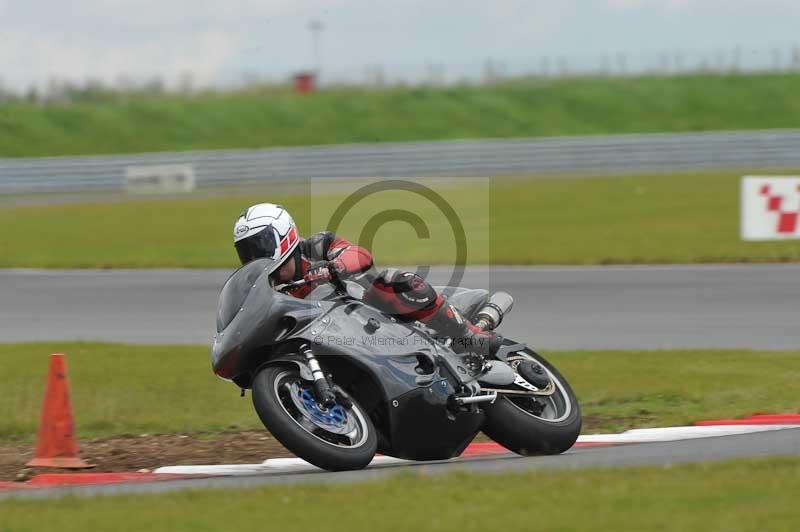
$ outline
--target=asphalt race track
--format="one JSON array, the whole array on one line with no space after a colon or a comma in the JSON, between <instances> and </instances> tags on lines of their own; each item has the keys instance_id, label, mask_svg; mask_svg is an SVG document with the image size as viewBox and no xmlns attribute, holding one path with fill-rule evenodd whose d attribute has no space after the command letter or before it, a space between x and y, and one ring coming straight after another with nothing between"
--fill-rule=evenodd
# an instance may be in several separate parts
<instances>
[{"instance_id":1,"label":"asphalt race track","mask_svg":"<svg viewBox=\"0 0 800 532\"><path fill-rule=\"evenodd\" d=\"M505 335L541 349L632 349L691 348L800 349L800 265L781 265L717 265L581 267L470 267L460 285L510 291L516 299L515 309L500 329ZM110 271L0 270L0 341L71 340L98 340L137 343L208 343L213 332L217 293L230 272L222 270L121 270ZM434 269L428 277L435 284L445 284L450 277L450 270Z\"/></svg>"},{"instance_id":2,"label":"asphalt race track","mask_svg":"<svg viewBox=\"0 0 800 532\"><path fill-rule=\"evenodd\" d=\"M439 474L465 470L478 473L522 472L527 470L578 469L588 467L616 467L677 464L751 457L800 455L800 428L761 433L671 442L628 445L614 447L574 449L562 455L521 458L512 455L499 457L461 460L455 463L432 462L374 468L358 471L331 473L320 471L237 477L224 477L178 480L151 483L71 487L0 493L0 499L11 497L38 498L58 497L69 494L85 496L167 491L204 488L237 488L279 484L336 483L362 481L382 478L400 471L410 471L426 474Z\"/></svg>"},{"instance_id":3,"label":"asphalt race track","mask_svg":"<svg viewBox=\"0 0 800 532\"><path fill-rule=\"evenodd\" d=\"M544 349L601 348L717 348L800 349L800 265L699 265L693 266L545 267L476 267L469 270L460 285L510 291L516 298L516 307L501 328L506 335ZM69 340L75 339L151 343L208 343L212 334L218 290L230 272L219 270L61 271L31 270L0 270L0 341ZM404 469L434 474L459 469L484 472L671 464L742 457L800 455L800 428L763 433L600 448L576 448L563 455L525 458L507 456L464 460L454 463L429 463L377 468L345 473L304 472L242 477L224 477L141 484L31 490L22 497L47 497L70 493L87 495L207 487L237 487L281 483L345 482L377 478ZM428 278L437 285L446 283L451 271L436 268Z\"/></svg>"}]
</instances>

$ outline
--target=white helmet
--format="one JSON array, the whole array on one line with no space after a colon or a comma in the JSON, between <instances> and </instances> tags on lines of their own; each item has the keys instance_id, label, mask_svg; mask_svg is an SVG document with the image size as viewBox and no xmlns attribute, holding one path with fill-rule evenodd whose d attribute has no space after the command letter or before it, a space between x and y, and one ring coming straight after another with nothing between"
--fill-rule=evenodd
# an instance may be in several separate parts
<instances>
[{"instance_id":1,"label":"white helmet","mask_svg":"<svg viewBox=\"0 0 800 532\"><path fill-rule=\"evenodd\" d=\"M300 241L296 225L291 216L282 206L268 203L262 203L250 207L240 215L234 226L234 244L242 265L259 258L270 258L276 261L270 271L276 270L290 257Z\"/></svg>"}]
</instances>

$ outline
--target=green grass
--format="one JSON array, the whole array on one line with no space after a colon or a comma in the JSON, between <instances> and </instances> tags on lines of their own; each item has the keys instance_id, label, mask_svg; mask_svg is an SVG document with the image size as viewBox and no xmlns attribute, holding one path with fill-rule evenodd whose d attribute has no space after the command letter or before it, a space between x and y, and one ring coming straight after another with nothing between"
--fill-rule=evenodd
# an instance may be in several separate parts
<instances>
[{"instance_id":1,"label":"green grass","mask_svg":"<svg viewBox=\"0 0 800 532\"><path fill-rule=\"evenodd\" d=\"M262 522L269 530L311 530L321 526L330 531L384 530L389 531L428 530L445 531L528 530L699 531L739 532L761 530L776 532L797 530L800 514L795 495L800 491L800 458L776 458L679 466L477 475L464 473L436 476L407 474L367 483L275 486L252 489L186 491L165 494L113 496L94 498L68 498L50 501L0 501L0 530L6 532L53 529L61 532L110 529L121 531L160 530L178 531L217 530L247 530Z\"/></svg>"},{"instance_id":2,"label":"green grass","mask_svg":"<svg viewBox=\"0 0 800 532\"><path fill-rule=\"evenodd\" d=\"M578 395L585 416L595 418L591 424L604 431L616 431L622 428L686 425L698 420L738 417L757 412L800 412L800 352L706 351L633 351L556 353L548 357L562 370Z\"/></svg>"},{"instance_id":3,"label":"green grass","mask_svg":"<svg viewBox=\"0 0 800 532\"><path fill-rule=\"evenodd\" d=\"M219 380L211 374L208 349L203 346L144 346L80 343L55 343L51 344L0 344L0 387L4 398L0 405L0 440L31 439L36 432L49 354L60 351L68 354L69 372L79 437L261 428L249 398L241 399L235 386ZM634 427L685 424L700 419L748 415L755 411L770 412L800 411L800 352L668 351L564 352L547 354L574 387L593 429L618 430Z\"/></svg>"},{"instance_id":4,"label":"green grass","mask_svg":"<svg viewBox=\"0 0 800 532\"><path fill-rule=\"evenodd\" d=\"M432 185L454 209L467 230L468 262L476 264L603 264L622 263L767 262L800 260L800 241L742 242L739 238L739 173L726 173L587 178L507 179L482 180L463 186L444 183ZM84 268L211 267L232 268L237 264L231 233L234 220L247 205L262 201L281 202L291 211L304 233L326 229L330 214L346 197L330 188L313 189L319 194L288 195L284 190L259 189L258 193L177 199L143 199L127 201L78 204L11 206L0 209L0 267ZM410 225L395 221L382 225L371 248L378 264L452 264L456 258L451 226L433 204L422 198L410 202L404 192L384 192L360 203L346 218L338 233L358 242L365 223L376 213L400 206L418 214L430 229L429 238L418 238Z\"/></svg>"},{"instance_id":5,"label":"green grass","mask_svg":"<svg viewBox=\"0 0 800 532\"><path fill-rule=\"evenodd\" d=\"M384 90L340 89L298 96L287 90L266 89L224 93L204 93L190 97L170 95L124 95L101 97L89 102L45 105L22 103L0 105L0 157L207 149L439 139L747 129L794 127L800 122L800 74L760 74L756 75L697 75L611 79L576 79L557 81L520 80L492 87L410 88Z\"/></svg>"}]
</instances>

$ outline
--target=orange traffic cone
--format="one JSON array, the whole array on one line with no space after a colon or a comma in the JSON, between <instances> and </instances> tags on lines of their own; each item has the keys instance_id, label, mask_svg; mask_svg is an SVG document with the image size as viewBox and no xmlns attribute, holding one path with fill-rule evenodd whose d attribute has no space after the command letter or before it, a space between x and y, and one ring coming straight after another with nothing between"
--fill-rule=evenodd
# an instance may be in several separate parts
<instances>
[{"instance_id":1,"label":"orange traffic cone","mask_svg":"<svg viewBox=\"0 0 800 532\"><path fill-rule=\"evenodd\" d=\"M78 457L78 446L75 434L67 372L66 357L62 354L53 354L50 358L49 372L34 458L25 465L35 467L72 468L76 469L93 467Z\"/></svg>"}]
</instances>

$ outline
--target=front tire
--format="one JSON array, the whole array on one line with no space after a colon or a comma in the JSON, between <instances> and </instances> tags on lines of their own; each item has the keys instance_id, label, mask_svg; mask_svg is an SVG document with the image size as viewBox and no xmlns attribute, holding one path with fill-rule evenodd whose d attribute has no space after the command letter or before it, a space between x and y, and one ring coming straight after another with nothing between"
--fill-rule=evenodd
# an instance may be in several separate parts
<instances>
[{"instance_id":1,"label":"front tire","mask_svg":"<svg viewBox=\"0 0 800 532\"><path fill-rule=\"evenodd\" d=\"M484 433L499 444L520 455L560 454L571 448L580 434L582 419L579 405L574 393L568 383L556 368L540 355L528 349L515 354L542 365L555 386L555 390L551 396L517 397L502 395L492 404L485 406L486 420L483 429Z\"/></svg>"},{"instance_id":2,"label":"front tire","mask_svg":"<svg viewBox=\"0 0 800 532\"><path fill-rule=\"evenodd\" d=\"M314 401L312 383L302 380L298 367L293 364L266 365L253 379L252 396L255 409L266 428L289 450L299 457L318 467L331 471L355 470L364 468L372 461L377 449L377 436L373 424L362 408L348 396L353 405L348 408L338 404L328 409L323 408Z\"/></svg>"}]
</instances>

